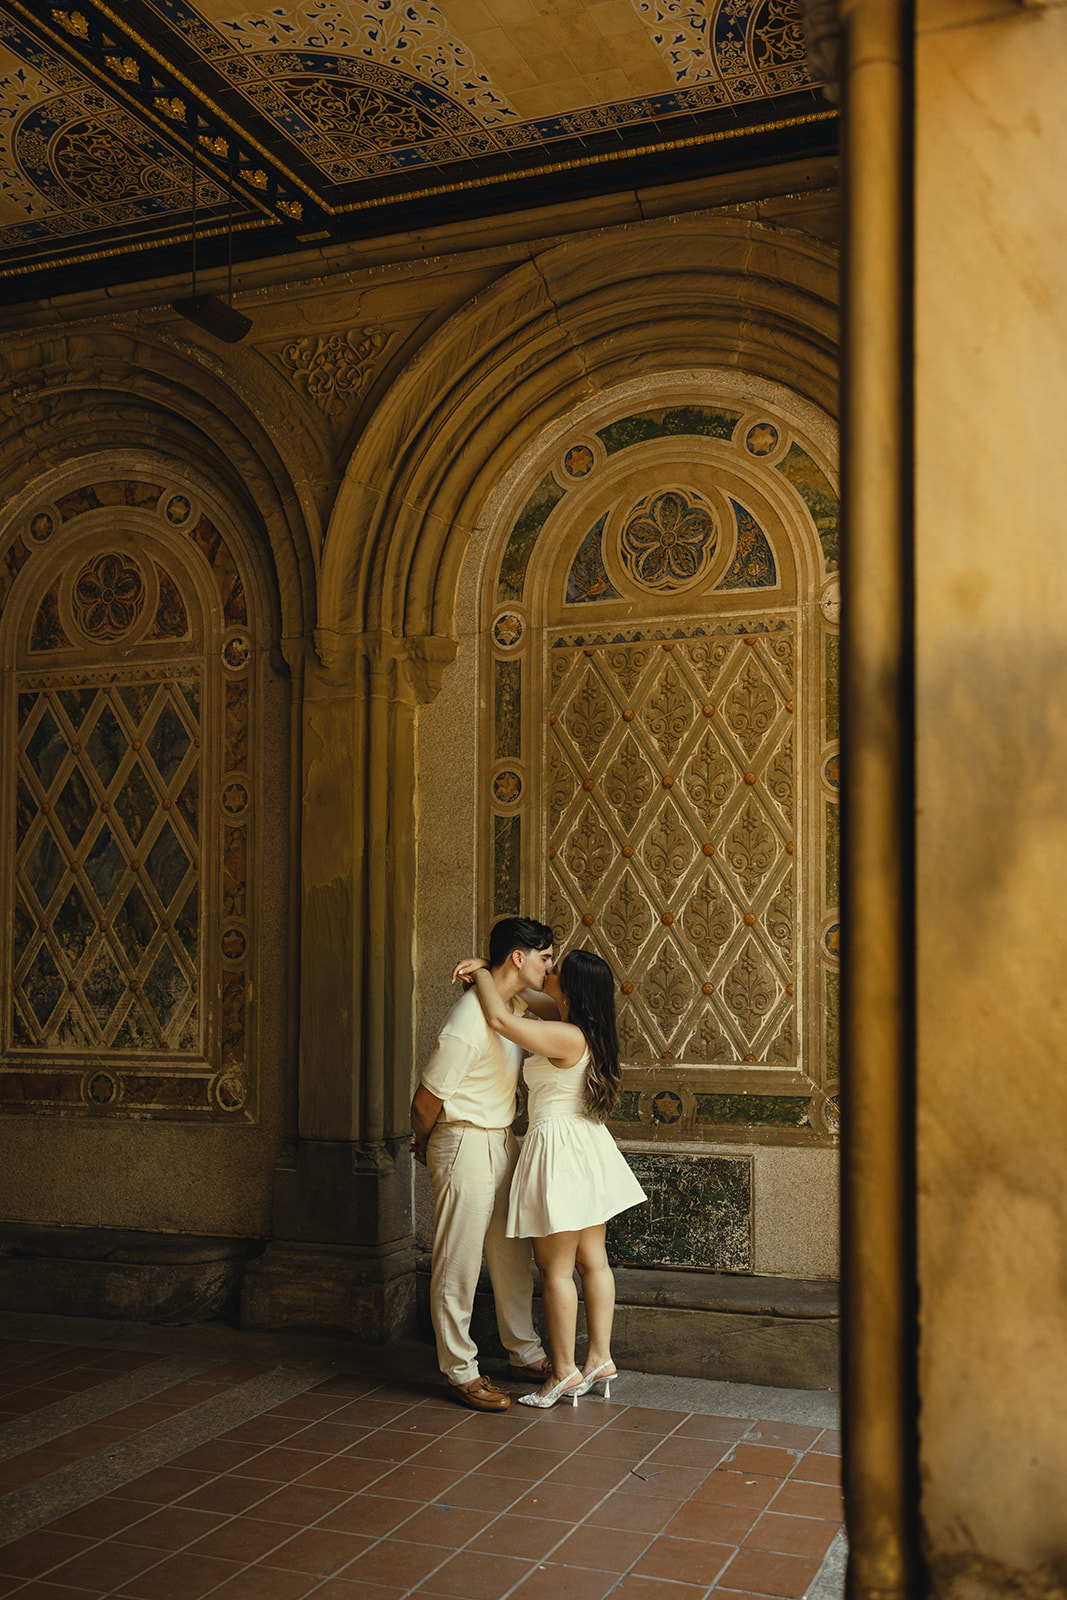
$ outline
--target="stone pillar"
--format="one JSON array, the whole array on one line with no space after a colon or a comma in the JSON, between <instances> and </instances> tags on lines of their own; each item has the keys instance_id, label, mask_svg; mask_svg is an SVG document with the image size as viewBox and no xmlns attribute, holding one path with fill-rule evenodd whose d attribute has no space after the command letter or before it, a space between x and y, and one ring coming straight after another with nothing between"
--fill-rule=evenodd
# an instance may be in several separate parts
<instances>
[{"instance_id":1,"label":"stone pillar","mask_svg":"<svg viewBox=\"0 0 1067 1600\"><path fill-rule=\"evenodd\" d=\"M344 1328L367 1340L385 1341L414 1326L415 1298L408 1115L413 1075L413 950L417 797L415 709L433 696L456 646L448 639L405 640L378 635L317 636L317 661L306 673L304 690L298 1130L276 1169L273 1242L246 1275L241 1317L245 1326Z\"/></svg>"},{"instance_id":2,"label":"stone pillar","mask_svg":"<svg viewBox=\"0 0 1067 1600\"><path fill-rule=\"evenodd\" d=\"M919 0L916 19L915 240L916 659L918 728L918 1056L921 1519L932 1594L945 1597L1067 1594L1067 1410L1062 1402L1067 1341L1067 1007L1064 1002L1064 909L1067 899L1067 279L1064 173L1067 168L1067 8L995 0Z\"/></svg>"}]
</instances>

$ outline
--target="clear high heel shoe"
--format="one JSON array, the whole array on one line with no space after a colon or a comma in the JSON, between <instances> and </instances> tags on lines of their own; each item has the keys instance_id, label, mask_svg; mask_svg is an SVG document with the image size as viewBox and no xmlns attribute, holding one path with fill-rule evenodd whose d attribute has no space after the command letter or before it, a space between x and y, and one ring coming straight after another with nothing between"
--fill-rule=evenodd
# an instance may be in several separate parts
<instances>
[{"instance_id":1,"label":"clear high heel shoe","mask_svg":"<svg viewBox=\"0 0 1067 1600\"><path fill-rule=\"evenodd\" d=\"M517 1403L541 1409L549 1408L565 1397L571 1398L572 1405L577 1405L578 1394L582 1392L581 1385L582 1374L578 1368L562 1379L544 1396L534 1393L519 1396ZM580 1380L579 1384L571 1386L575 1378Z\"/></svg>"},{"instance_id":2,"label":"clear high heel shoe","mask_svg":"<svg viewBox=\"0 0 1067 1600\"><path fill-rule=\"evenodd\" d=\"M610 1398L610 1381L618 1375L614 1362L610 1361L601 1364L593 1373L582 1379L582 1384L574 1391L577 1398L584 1395L601 1383L604 1385L604 1399Z\"/></svg>"}]
</instances>

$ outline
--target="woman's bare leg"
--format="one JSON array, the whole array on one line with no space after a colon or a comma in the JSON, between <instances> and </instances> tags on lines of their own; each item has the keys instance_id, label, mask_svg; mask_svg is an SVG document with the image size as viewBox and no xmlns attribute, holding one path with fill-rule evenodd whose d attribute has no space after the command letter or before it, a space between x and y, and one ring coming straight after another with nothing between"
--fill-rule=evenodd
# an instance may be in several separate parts
<instances>
[{"instance_id":1,"label":"woman's bare leg","mask_svg":"<svg viewBox=\"0 0 1067 1600\"><path fill-rule=\"evenodd\" d=\"M537 1393L545 1394L560 1381L576 1370L575 1348L578 1296L574 1279L575 1257L580 1235L576 1232L564 1232L537 1238L533 1241L535 1260L540 1273L552 1371Z\"/></svg>"},{"instance_id":2,"label":"woman's bare leg","mask_svg":"<svg viewBox=\"0 0 1067 1600\"><path fill-rule=\"evenodd\" d=\"M611 1340L615 1303L615 1284L605 1247L605 1224L582 1229L577 1236L576 1263L582 1282L588 1334L588 1345L583 1371L586 1376L605 1365L613 1366L611 1355Z\"/></svg>"}]
</instances>

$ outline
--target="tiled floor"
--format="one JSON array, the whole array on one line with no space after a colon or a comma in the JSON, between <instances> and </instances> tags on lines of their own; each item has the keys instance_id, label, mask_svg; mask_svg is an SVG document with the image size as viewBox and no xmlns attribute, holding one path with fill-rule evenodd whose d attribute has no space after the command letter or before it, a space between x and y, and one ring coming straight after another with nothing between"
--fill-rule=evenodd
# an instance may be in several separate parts
<instances>
[{"instance_id":1,"label":"tiled floor","mask_svg":"<svg viewBox=\"0 0 1067 1600\"><path fill-rule=\"evenodd\" d=\"M115 1324L99 1324L100 1344L86 1340L94 1325L78 1322L76 1343L57 1339L61 1319L47 1318L51 1338L14 1337L9 1316L0 1350L0 1596L29 1600L88 1600L99 1595L151 1600L397 1600L406 1595L468 1600L599 1600L608 1596L701 1600L705 1596L801 1597L807 1593L842 1522L837 1431L818 1425L630 1403L644 1391L641 1379L620 1377L610 1401L594 1396L542 1413L515 1405L499 1416L471 1413L450 1400L422 1362L394 1376L355 1353L348 1362L269 1358L220 1360L165 1352L158 1330L143 1330L145 1348L114 1348Z\"/></svg>"}]
</instances>

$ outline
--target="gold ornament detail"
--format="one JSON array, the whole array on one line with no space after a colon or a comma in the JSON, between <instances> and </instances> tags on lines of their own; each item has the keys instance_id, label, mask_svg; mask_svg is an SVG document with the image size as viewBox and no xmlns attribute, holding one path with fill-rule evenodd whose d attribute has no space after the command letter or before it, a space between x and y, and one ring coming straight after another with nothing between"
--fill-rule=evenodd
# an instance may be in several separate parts
<instances>
[{"instance_id":1,"label":"gold ornament detail","mask_svg":"<svg viewBox=\"0 0 1067 1600\"><path fill-rule=\"evenodd\" d=\"M710 735L705 735L683 776L682 785L685 793L696 808L706 827L710 829L735 786L734 768Z\"/></svg>"},{"instance_id":2,"label":"gold ornament detail","mask_svg":"<svg viewBox=\"0 0 1067 1600\"><path fill-rule=\"evenodd\" d=\"M788 820L792 821L793 815L794 782L793 738L791 730L777 750L766 777L766 786Z\"/></svg>"},{"instance_id":3,"label":"gold ornament detail","mask_svg":"<svg viewBox=\"0 0 1067 1600\"><path fill-rule=\"evenodd\" d=\"M728 900L709 869L687 903L682 915L682 924L686 937L710 966L728 940L733 928L735 916Z\"/></svg>"},{"instance_id":4,"label":"gold ornament detail","mask_svg":"<svg viewBox=\"0 0 1067 1600\"><path fill-rule=\"evenodd\" d=\"M355 155L431 141L443 131L439 121L424 114L412 103L395 94L361 84L315 79L306 82L290 81L283 85L286 98L345 155Z\"/></svg>"},{"instance_id":5,"label":"gold ornament detail","mask_svg":"<svg viewBox=\"0 0 1067 1600\"><path fill-rule=\"evenodd\" d=\"M684 1058L689 1061L706 1062L718 1062L736 1059L736 1052L723 1031L713 1011L708 1007L704 1011L696 1028L687 1041L683 1053Z\"/></svg>"},{"instance_id":6,"label":"gold ornament detail","mask_svg":"<svg viewBox=\"0 0 1067 1600\"><path fill-rule=\"evenodd\" d=\"M613 720L612 709L595 674L589 668L578 692L568 708L564 718L565 726L584 757L587 765L591 765L608 734Z\"/></svg>"},{"instance_id":7,"label":"gold ornament detail","mask_svg":"<svg viewBox=\"0 0 1067 1600\"><path fill-rule=\"evenodd\" d=\"M643 719L666 761L670 761L693 720L694 712L691 698L682 691L677 672L668 666L661 676L651 699L643 714Z\"/></svg>"},{"instance_id":8,"label":"gold ornament detail","mask_svg":"<svg viewBox=\"0 0 1067 1600\"><path fill-rule=\"evenodd\" d=\"M777 711L777 702L773 690L754 660L750 657L740 677L727 698L724 713L729 726L750 758L759 747Z\"/></svg>"},{"instance_id":9,"label":"gold ornament detail","mask_svg":"<svg viewBox=\"0 0 1067 1600\"><path fill-rule=\"evenodd\" d=\"M642 851L643 859L653 876L664 899L669 899L694 855L695 847L691 832L686 828L676 807L668 801L661 811L654 826L646 838Z\"/></svg>"},{"instance_id":10,"label":"gold ornament detail","mask_svg":"<svg viewBox=\"0 0 1067 1600\"><path fill-rule=\"evenodd\" d=\"M685 652L694 669L697 673L706 691L710 693L719 676L722 666L730 656L733 646L723 642L691 641L685 645Z\"/></svg>"},{"instance_id":11,"label":"gold ornament detail","mask_svg":"<svg viewBox=\"0 0 1067 1600\"><path fill-rule=\"evenodd\" d=\"M577 782L571 769L558 748L553 748L550 756L547 799L550 827L555 828L576 790Z\"/></svg>"},{"instance_id":12,"label":"gold ornament detail","mask_svg":"<svg viewBox=\"0 0 1067 1600\"><path fill-rule=\"evenodd\" d=\"M358 331L294 340L281 350L280 359L292 373L299 387L326 413L335 411L362 395L376 362L392 336L391 332L380 328L365 328Z\"/></svg>"},{"instance_id":13,"label":"gold ornament detail","mask_svg":"<svg viewBox=\"0 0 1067 1600\"><path fill-rule=\"evenodd\" d=\"M651 931L653 923L651 911L635 880L630 872L626 872L603 914L602 927L619 961L624 968L629 967Z\"/></svg>"},{"instance_id":14,"label":"gold ornament detail","mask_svg":"<svg viewBox=\"0 0 1067 1600\"><path fill-rule=\"evenodd\" d=\"M72 593L72 605L76 621L86 636L100 642L112 641L129 632L136 622L143 608L145 597L143 577L135 564L121 553L107 553L93 560L82 569L75 582Z\"/></svg>"},{"instance_id":15,"label":"gold ornament detail","mask_svg":"<svg viewBox=\"0 0 1067 1600\"><path fill-rule=\"evenodd\" d=\"M604 792L626 831L632 830L653 791L654 779L651 769L643 759L634 739L628 736L605 774L603 781Z\"/></svg>"},{"instance_id":16,"label":"gold ornament detail","mask_svg":"<svg viewBox=\"0 0 1067 1600\"><path fill-rule=\"evenodd\" d=\"M591 805L587 805L575 829L568 839L563 852L567 865L575 879L589 896L593 893L597 883L605 874L610 866L612 854L611 841Z\"/></svg>"},{"instance_id":17,"label":"gold ornament detail","mask_svg":"<svg viewBox=\"0 0 1067 1600\"><path fill-rule=\"evenodd\" d=\"M632 693L652 652L646 648L623 647L609 651L607 657L608 666L616 676L628 695Z\"/></svg>"},{"instance_id":18,"label":"gold ornament detail","mask_svg":"<svg viewBox=\"0 0 1067 1600\"><path fill-rule=\"evenodd\" d=\"M636 1064L649 1061L652 1053L648 1041L631 1008L627 1006L619 1013L617 1024L619 1043L620 1060L626 1063Z\"/></svg>"},{"instance_id":19,"label":"gold ornament detail","mask_svg":"<svg viewBox=\"0 0 1067 1600\"><path fill-rule=\"evenodd\" d=\"M751 897L766 876L773 863L775 852L774 835L754 801L750 799L727 838L723 852L747 894Z\"/></svg>"},{"instance_id":20,"label":"gold ornament detail","mask_svg":"<svg viewBox=\"0 0 1067 1600\"><path fill-rule=\"evenodd\" d=\"M737 1019L748 1041L754 1037L775 1002L778 990L773 973L760 955L754 942L750 938L742 949L723 986L723 996L727 1005Z\"/></svg>"},{"instance_id":21,"label":"gold ornament detail","mask_svg":"<svg viewBox=\"0 0 1067 1600\"><path fill-rule=\"evenodd\" d=\"M764 920L769 934L780 948L788 961L792 960L794 929L794 900L792 871L783 882L778 892L771 901Z\"/></svg>"},{"instance_id":22,"label":"gold ornament detail","mask_svg":"<svg viewBox=\"0 0 1067 1600\"><path fill-rule=\"evenodd\" d=\"M671 943L665 943L640 984L641 994L653 1016L660 1022L665 1038L671 1037L678 1019L689 1009L694 993L694 984Z\"/></svg>"}]
</instances>

